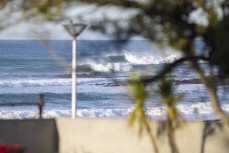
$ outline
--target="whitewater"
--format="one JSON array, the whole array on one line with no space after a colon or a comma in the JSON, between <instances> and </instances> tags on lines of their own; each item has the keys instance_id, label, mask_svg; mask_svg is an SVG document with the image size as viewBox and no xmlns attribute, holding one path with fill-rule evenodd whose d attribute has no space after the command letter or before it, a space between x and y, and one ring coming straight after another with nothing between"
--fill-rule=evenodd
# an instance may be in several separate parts
<instances>
[{"instance_id":1,"label":"whitewater","mask_svg":"<svg viewBox=\"0 0 229 153\"><path fill-rule=\"evenodd\" d=\"M45 102L43 118L66 117L71 117L71 74L68 70L71 64L71 40L53 40L46 46L34 40L0 40L0 47L0 119L21 119L38 118L38 109L36 105L39 94L43 94ZM128 87L127 79L136 71L143 75L150 76L154 75L161 70L166 63L170 63L181 57L180 53L168 48L162 50L156 48L146 40L131 40L127 42L98 40L97 41L85 40L77 41L77 117L88 117L123 118L127 118L130 113L134 108L135 104ZM213 112L208 94L203 85L199 84L184 84L174 84L175 94L185 97L177 104L177 108L186 120L211 120L219 118ZM145 111L149 118L154 119L165 119L166 109L161 99L156 93L157 85L149 85L147 89L149 96L145 103ZM199 77L184 64L183 64L172 71L171 77L175 80L186 80L187 82L191 79ZM218 92L223 110L229 113L229 105L228 101L229 97L226 93L228 90L228 85L224 85L218 87ZM67 67L59 64L47 51L48 46L53 48L61 59L65 61L68 65ZM208 69L206 64L202 63L202 68L207 71Z\"/></svg>"}]
</instances>

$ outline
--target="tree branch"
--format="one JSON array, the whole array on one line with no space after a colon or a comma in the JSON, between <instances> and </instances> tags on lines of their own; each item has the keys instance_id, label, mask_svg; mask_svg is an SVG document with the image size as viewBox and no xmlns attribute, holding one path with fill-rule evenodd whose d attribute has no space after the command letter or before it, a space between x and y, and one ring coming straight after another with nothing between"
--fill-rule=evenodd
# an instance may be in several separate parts
<instances>
[{"instance_id":1,"label":"tree branch","mask_svg":"<svg viewBox=\"0 0 229 153\"><path fill-rule=\"evenodd\" d=\"M186 56L188 57L183 57L179 59L178 59L172 63L171 64L167 64L158 74L152 77L145 78L141 79L141 82L145 83L149 83L157 81L157 80L162 78L163 77L168 73L174 68L178 65L184 62L189 61L198 61L200 60L209 61L211 60L207 57L203 56Z\"/></svg>"},{"instance_id":2,"label":"tree branch","mask_svg":"<svg viewBox=\"0 0 229 153\"><path fill-rule=\"evenodd\" d=\"M120 0L97 0L98 1L90 0L78 0L81 2L86 3L90 3L88 4L94 3L100 5L112 5L127 8L141 8L145 5L136 1L132 1Z\"/></svg>"},{"instance_id":3,"label":"tree branch","mask_svg":"<svg viewBox=\"0 0 229 153\"><path fill-rule=\"evenodd\" d=\"M227 125L229 125L229 119L228 115L224 112L220 106L219 101L219 99L217 95L217 88L215 87L215 83L213 77L214 77L213 75L213 70L212 69L210 66L210 71L211 71L210 74L210 81L207 80L205 75L204 74L203 70L197 65L194 66L196 67L194 67L199 75L201 80L205 86L208 91L211 98L212 107L213 107L215 113L221 118L222 122L226 124Z\"/></svg>"}]
</instances>

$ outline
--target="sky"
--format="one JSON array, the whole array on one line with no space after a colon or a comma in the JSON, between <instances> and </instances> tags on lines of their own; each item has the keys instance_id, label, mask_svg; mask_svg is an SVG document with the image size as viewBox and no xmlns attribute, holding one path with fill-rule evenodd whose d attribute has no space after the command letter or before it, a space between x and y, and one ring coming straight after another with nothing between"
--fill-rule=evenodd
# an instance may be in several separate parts
<instances>
[{"instance_id":1,"label":"sky","mask_svg":"<svg viewBox=\"0 0 229 153\"><path fill-rule=\"evenodd\" d=\"M58 23L53 23L49 22L37 24L38 23L29 22L25 22L14 26L10 27L0 32L0 39L45 39L62 40L71 39L71 37L65 30L62 23L56 24ZM79 35L80 36L76 39L89 39L87 38L94 39L100 39L98 38L105 39L109 39L108 37L104 35L97 32L92 31L87 28Z\"/></svg>"},{"instance_id":2,"label":"sky","mask_svg":"<svg viewBox=\"0 0 229 153\"><path fill-rule=\"evenodd\" d=\"M75 22L79 22L79 19L83 21L84 24L89 24L93 20L100 20L103 18L118 20L126 20L133 15L137 14L139 10L133 9L122 9L112 6L104 6L99 8L95 5L76 4L72 5L64 11L63 16L64 17L61 21L53 23L54 22L40 22L36 20L23 22L14 26L8 27L2 31L0 31L0 39L50 39L54 40L63 39L61 40L71 39L71 36L67 33L63 27L63 24L69 23L69 18ZM190 14L189 18L190 22L198 23L203 26L208 26L208 21L207 16L203 9L198 9ZM88 27L76 38L79 39L91 40L104 39L112 39L112 38L97 32L90 30ZM0 12L0 18L4 18L6 16L3 14L8 12L11 10L7 8ZM20 17L20 12L16 12L11 18L5 21L11 20L15 20L19 15ZM216 7L216 8L220 18L222 12ZM144 39L141 37L136 37L132 39ZM4 23L4 20L0 20L0 22L3 21Z\"/></svg>"},{"instance_id":3,"label":"sky","mask_svg":"<svg viewBox=\"0 0 229 153\"><path fill-rule=\"evenodd\" d=\"M111 19L120 19L124 20L128 18L133 14L137 13L136 10L122 10L117 8L113 6L105 7L100 7L99 9L94 5L74 5L65 10L63 15L65 19L62 20L58 22L52 23L54 22L40 22L35 20L31 21L26 21L22 23L18 24L14 26L8 27L2 31L0 31L0 39L55 39L53 40L60 39L71 39L71 36L67 33L63 27L63 24L69 23L69 19L74 20L72 21L77 22L77 18L80 18L80 20L83 20L83 23L86 24L90 23L91 20L99 20L104 17ZM98 32L93 31L91 30L87 27L77 38L78 39L111 39L111 38ZM14 20L14 18L16 19L19 15L19 13L13 15L10 20ZM4 16L4 12L0 12L2 15L3 18ZM7 11L9 10L4 10Z\"/></svg>"}]
</instances>

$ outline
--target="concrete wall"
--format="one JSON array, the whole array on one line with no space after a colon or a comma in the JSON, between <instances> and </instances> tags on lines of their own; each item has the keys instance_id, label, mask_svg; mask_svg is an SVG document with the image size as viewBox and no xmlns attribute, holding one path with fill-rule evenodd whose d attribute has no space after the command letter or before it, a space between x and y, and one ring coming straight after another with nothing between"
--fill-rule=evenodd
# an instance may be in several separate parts
<instances>
[{"instance_id":1,"label":"concrete wall","mask_svg":"<svg viewBox=\"0 0 229 153\"><path fill-rule=\"evenodd\" d=\"M25 147L27 153L51 153L58 152L58 133L57 133L55 120L1 120L0 123L0 144L19 144L23 147Z\"/></svg>"},{"instance_id":2,"label":"concrete wall","mask_svg":"<svg viewBox=\"0 0 229 153\"><path fill-rule=\"evenodd\" d=\"M148 136L145 132L142 134L141 138L139 137L137 127L132 128L128 128L126 120L106 119L85 119L79 118L77 119L66 119L44 120L20 120L0 121L0 144L12 144L16 143L26 147L28 153L52 153L56 152L65 153L147 153L154 152ZM229 153L229 128L221 125L219 122L190 122L183 125L180 129L176 131L176 140L180 153ZM160 153L171 153L167 137L165 133L158 134L158 122L151 122L152 131L156 137Z\"/></svg>"}]
</instances>

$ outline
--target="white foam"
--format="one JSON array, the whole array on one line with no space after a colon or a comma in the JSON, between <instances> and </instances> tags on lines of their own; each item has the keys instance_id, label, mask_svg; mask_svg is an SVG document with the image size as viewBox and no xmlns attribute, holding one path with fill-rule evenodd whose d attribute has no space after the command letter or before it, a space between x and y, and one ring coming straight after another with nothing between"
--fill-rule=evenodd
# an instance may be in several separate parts
<instances>
[{"instance_id":1,"label":"white foam","mask_svg":"<svg viewBox=\"0 0 229 153\"><path fill-rule=\"evenodd\" d=\"M127 117L130 112L132 109L128 108L130 109L81 109L77 110L77 116L80 117L95 117L93 118L102 117L109 117L113 118L114 117L118 118L123 117ZM3 119L21 119L38 118L38 111L30 108L30 110L26 109L27 110L8 110L10 109L2 110L1 108L0 113L0 118ZM70 109L59 109L57 110L48 110L44 111L43 117L46 118L66 117L71 117L71 113Z\"/></svg>"},{"instance_id":2,"label":"white foam","mask_svg":"<svg viewBox=\"0 0 229 153\"><path fill-rule=\"evenodd\" d=\"M0 93L3 94L29 94L48 93L58 93L56 94L63 93L71 93L71 78L66 78L68 79L31 79L11 80L0 80ZM107 78L86 78L80 77L82 78L77 78L77 87L78 93L83 92L96 92L108 93L112 91L115 93L116 92L123 91L125 90L120 90L119 87L112 88L112 84L109 90L104 90L104 86L108 87L109 83L113 83L115 82L111 79ZM117 78L115 79L121 81L125 79L126 78Z\"/></svg>"},{"instance_id":3,"label":"white foam","mask_svg":"<svg viewBox=\"0 0 229 153\"><path fill-rule=\"evenodd\" d=\"M157 64L166 63L170 63L181 57L181 55L179 54L175 54L164 57L147 56L139 56L126 52L125 53L125 57L127 61L133 64L145 65L150 64Z\"/></svg>"},{"instance_id":4,"label":"white foam","mask_svg":"<svg viewBox=\"0 0 229 153\"><path fill-rule=\"evenodd\" d=\"M11 80L12 79L6 80L0 80L0 88L4 88L11 87L9 88L22 87L34 87L53 86L70 86L72 81L71 78L66 78L50 79L52 78L46 79L48 78L41 79L37 79L27 78L29 79L25 79L15 80L17 79ZM77 78L77 84L95 83L108 80L105 78Z\"/></svg>"},{"instance_id":5,"label":"white foam","mask_svg":"<svg viewBox=\"0 0 229 153\"><path fill-rule=\"evenodd\" d=\"M96 63L91 63L91 68L95 71L103 72L116 71L124 71L126 72L131 70L132 68L132 66L126 63L108 63L104 64Z\"/></svg>"},{"instance_id":6,"label":"white foam","mask_svg":"<svg viewBox=\"0 0 229 153\"><path fill-rule=\"evenodd\" d=\"M24 87L37 86L35 87L42 86L55 86L70 85L71 83L71 79L69 78L70 79L65 79L59 78L61 79L25 79L15 80L17 79L11 80L0 80L0 87Z\"/></svg>"},{"instance_id":7,"label":"white foam","mask_svg":"<svg viewBox=\"0 0 229 153\"><path fill-rule=\"evenodd\" d=\"M179 111L183 116L186 120L211 120L218 119L218 118L214 113L210 103L208 101L207 103L185 104L178 104L177 107ZM116 118L127 118L133 109L132 106L131 108L109 109L94 108L92 109L78 109L77 112L77 116L80 117L90 117L97 118L101 117ZM3 108L5 107L0 108L0 118L3 119L17 119L34 118L38 118L38 112L36 108L31 106L32 107L22 108ZM166 108L162 106L158 107L148 107L145 109L147 116L148 116L152 119L164 119L166 114ZM44 112L44 118L66 117L70 117L71 113L70 109L59 109L49 108L51 109L46 109ZM222 107L225 112L229 113L229 104L223 104Z\"/></svg>"}]
</instances>

